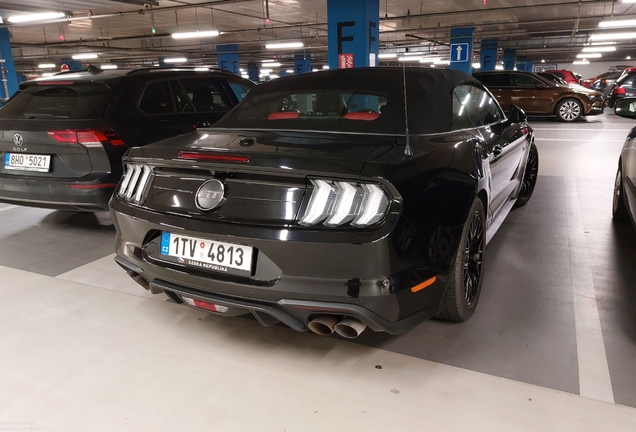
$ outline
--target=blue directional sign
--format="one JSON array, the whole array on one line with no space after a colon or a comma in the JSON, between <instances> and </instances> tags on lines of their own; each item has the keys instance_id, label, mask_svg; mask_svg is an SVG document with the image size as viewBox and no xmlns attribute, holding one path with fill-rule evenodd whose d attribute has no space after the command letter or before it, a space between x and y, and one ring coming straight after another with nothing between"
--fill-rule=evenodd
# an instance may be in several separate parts
<instances>
[{"instance_id":1,"label":"blue directional sign","mask_svg":"<svg viewBox=\"0 0 636 432\"><path fill-rule=\"evenodd\" d=\"M450 45L450 52L451 56L450 58L451 62L467 62L469 55L469 43L457 43Z\"/></svg>"}]
</instances>

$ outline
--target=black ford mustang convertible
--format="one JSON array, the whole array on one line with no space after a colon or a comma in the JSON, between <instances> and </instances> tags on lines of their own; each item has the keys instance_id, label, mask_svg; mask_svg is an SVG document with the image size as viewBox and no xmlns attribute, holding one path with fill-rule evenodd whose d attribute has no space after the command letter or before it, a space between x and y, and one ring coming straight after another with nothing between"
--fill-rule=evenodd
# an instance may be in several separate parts
<instances>
[{"instance_id":1,"label":"black ford mustang convertible","mask_svg":"<svg viewBox=\"0 0 636 432\"><path fill-rule=\"evenodd\" d=\"M117 230L117 262L140 284L154 293L164 292L175 301L221 315L233 316L251 313L265 327L281 322L296 330L355 337L367 328L399 334L436 315L452 321L464 321L472 315L479 299L483 279L486 245L513 206L522 206L531 198L537 178L538 154L524 113L513 105L507 117L483 84L462 72L422 69L372 68L327 71L284 78L257 87L214 127L128 151L125 160L125 173L110 203Z\"/></svg>"}]
</instances>

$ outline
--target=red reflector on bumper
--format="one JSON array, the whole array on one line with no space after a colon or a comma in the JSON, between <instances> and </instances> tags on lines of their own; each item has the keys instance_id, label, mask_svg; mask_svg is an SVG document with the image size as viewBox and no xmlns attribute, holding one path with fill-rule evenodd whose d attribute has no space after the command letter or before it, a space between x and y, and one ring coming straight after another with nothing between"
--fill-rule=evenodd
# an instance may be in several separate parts
<instances>
[{"instance_id":1,"label":"red reflector on bumper","mask_svg":"<svg viewBox=\"0 0 636 432\"><path fill-rule=\"evenodd\" d=\"M201 153L193 152L180 152L178 156L179 159L201 160L223 162L249 163L251 156L226 155L218 154Z\"/></svg>"},{"instance_id":2,"label":"red reflector on bumper","mask_svg":"<svg viewBox=\"0 0 636 432\"><path fill-rule=\"evenodd\" d=\"M101 184L73 184L69 185L71 188L76 189L100 189L113 188L118 184L114 183L103 183Z\"/></svg>"},{"instance_id":3,"label":"red reflector on bumper","mask_svg":"<svg viewBox=\"0 0 636 432\"><path fill-rule=\"evenodd\" d=\"M228 307L190 298L186 297L181 298L188 304L195 307L209 311L213 312L224 313L228 311Z\"/></svg>"}]
</instances>

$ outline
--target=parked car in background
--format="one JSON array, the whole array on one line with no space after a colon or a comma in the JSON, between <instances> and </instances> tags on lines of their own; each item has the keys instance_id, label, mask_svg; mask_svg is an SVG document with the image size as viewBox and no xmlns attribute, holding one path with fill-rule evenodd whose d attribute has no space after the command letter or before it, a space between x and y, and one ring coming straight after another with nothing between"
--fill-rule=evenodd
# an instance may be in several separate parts
<instances>
[{"instance_id":1,"label":"parked car in background","mask_svg":"<svg viewBox=\"0 0 636 432\"><path fill-rule=\"evenodd\" d=\"M575 121L584 116L589 116L603 113L604 103L601 93L578 86L576 88L553 83L534 73L513 71L493 71L475 73L474 77L481 81L496 97L499 103L504 107L515 104L529 114L548 115L555 115L559 120L568 122Z\"/></svg>"},{"instance_id":2,"label":"parked car in background","mask_svg":"<svg viewBox=\"0 0 636 432\"><path fill-rule=\"evenodd\" d=\"M571 71L567 70L550 70L549 72L553 74L562 79L569 84L576 84L581 85L582 79L581 75Z\"/></svg>"},{"instance_id":3,"label":"parked car in background","mask_svg":"<svg viewBox=\"0 0 636 432\"><path fill-rule=\"evenodd\" d=\"M581 85L585 86L585 87L593 89L600 90L600 88L595 87L595 84L601 81L604 81L603 84L607 84L607 81L613 81L621 75L622 70L615 70L611 71L608 71L593 77L581 81Z\"/></svg>"},{"instance_id":4,"label":"parked car in background","mask_svg":"<svg viewBox=\"0 0 636 432\"><path fill-rule=\"evenodd\" d=\"M604 98L608 98L613 84L622 74L622 71L616 71L612 72L605 73L603 77L595 81L592 88L599 91L603 94Z\"/></svg>"},{"instance_id":5,"label":"parked car in background","mask_svg":"<svg viewBox=\"0 0 636 432\"><path fill-rule=\"evenodd\" d=\"M422 68L358 68L332 70L277 79L254 88L236 109L211 128L130 150L125 159L126 172L110 202L116 228L116 261L140 284L154 293L165 293L175 301L227 317L251 313L265 327L281 322L296 330L356 337L366 328L399 334L436 315L452 321L465 321L473 314L480 296L488 240L512 207L526 205L535 188L539 160L531 129L520 109L512 107L507 117L482 83L459 71Z\"/></svg>"},{"instance_id":6,"label":"parked car in background","mask_svg":"<svg viewBox=\"0 0 636 432\"><path fill-rule=\"evenodd\" d=\"M636 67L631 67L624 70L622 73L611 86L608 99L608 106L613 107L617 100L628 97L636 97L636 85L633 83L636 78Z\"/></svg>"},{"instance_id":7,"label":"parked car in background","mask_svg":"<svg viewBox=\"0 0 636 432\"><path fill-rule=\"evenodd\" d=\"M231 73L220 71L199 72L192 69L157 69L148 69L60 73L55 76L21 83L20 90L0 111L0 202L40 207L91 210L107 209L107 203L122 174L121 158L128 149L189 132L198 127L206 127L216 122L233 107L254 84Z\"/></svg>"},{"instance_id":8,"label":"parked car in background","mask_svg":"<svg viewBox=\"0 0 636 432\"><path fill-rule=\"evenodd\" d=\"M636 223L636 129L635 126L628 135L620 155L614 188L613 205L612 209L614 221L631 221ZM636 98L631 97L617 100L615 103L615 113L622 117L636 119Z\"/></svg>"},{"instance_id":9,"label":"parked car in background","mask_svg":"<svg viewBox=\"0 0 636 432\"><path fill-rule=\"evenodd\" d=\"M543 78L556 84L565 85L569 85L566 81L554 74L549 72L540 72L536 74L540 76Z\"/></svg>"}]
</instances>

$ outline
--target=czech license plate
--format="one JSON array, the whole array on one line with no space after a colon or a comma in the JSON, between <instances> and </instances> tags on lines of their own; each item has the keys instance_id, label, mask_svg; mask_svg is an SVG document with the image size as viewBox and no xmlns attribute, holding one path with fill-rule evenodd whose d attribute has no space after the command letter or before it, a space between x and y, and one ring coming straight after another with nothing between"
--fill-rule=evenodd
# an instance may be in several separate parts
<instances>
[{"instance_id":1,"label":"czech license plate","mask_svg":"<svg viewBox=\"0 0 636 432\"><path fill-rule=\"evenodd\" d=\"M177 258L177 262L193 267L225 273L245 275L251 275L253 252L253 247L233 244L211 240L179 235L164 231L161 237L161 255Z\"/></svg>"},{"instance_id":2,"label":"czech license plate","mask_svg":"<svg viewBox=\"0 0 636 432\"><path fill-rule=\"evenodd\" d=\"M51 156L49 155L21 154L7 153L5 155L5 164L4 162L5 169L41 172L49 172Z\"/></svg>"}]
</instances>

